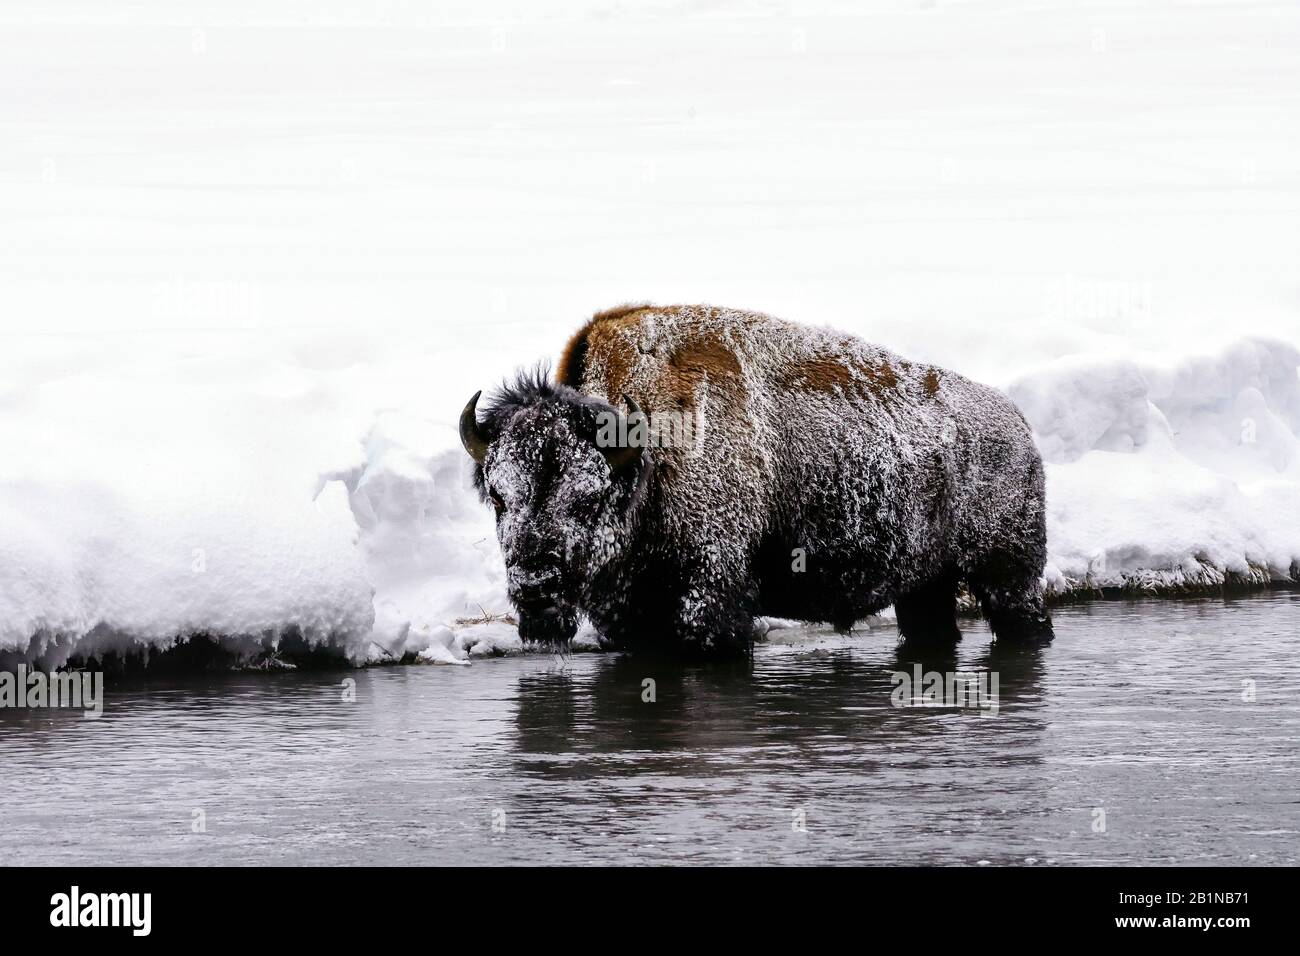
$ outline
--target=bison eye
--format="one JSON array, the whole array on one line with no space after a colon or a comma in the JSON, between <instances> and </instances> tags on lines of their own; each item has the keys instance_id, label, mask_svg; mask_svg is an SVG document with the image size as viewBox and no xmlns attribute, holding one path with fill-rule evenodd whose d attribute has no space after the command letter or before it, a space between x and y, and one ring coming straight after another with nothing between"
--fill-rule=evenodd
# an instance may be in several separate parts
<instances>
[{"instance_id":1,"label":"bison eye","mask_svg":"<svg viewBox=\"0 0 1300 956\"><path fill-rule=\"evenodd\" d=\"M505 504L501 496L494 490L489 490L489 496L498 517L505 512Z\"/></svg>"}]
</instances>

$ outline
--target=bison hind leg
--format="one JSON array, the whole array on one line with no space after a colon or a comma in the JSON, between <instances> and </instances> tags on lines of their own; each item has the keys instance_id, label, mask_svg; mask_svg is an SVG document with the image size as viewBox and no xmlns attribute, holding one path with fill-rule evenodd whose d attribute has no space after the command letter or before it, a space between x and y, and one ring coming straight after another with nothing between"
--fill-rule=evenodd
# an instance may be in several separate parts
<instances>
[{"instance_id":1,"label":"bison hind leg","mask_svg":"<svg viewBox=\"0 0 1300 956\"><path fill-rule=\"evenodd\" d=\"M1050 616L1046 611L1042 586L1035 574L1028 582L1012 583L993 583L977 580L971 582L971 586L978 599L990 628L997 639L1020 644L1046 644L1052 641L1054 633Z\"/></svg>"},{"instance_id":2,"label":"bison hind leg","mask_svg":"<svg viewBox=\"0 0 1300 956\"><path fill-rule=\"evenodd\" d=\"M955 576L944 575L913 589L897 598L895 604L898 628L905 642L916 645L950 645L960 640L961 634L957 624L956 609L957 580Z\"/></svg>"}]
</instances>

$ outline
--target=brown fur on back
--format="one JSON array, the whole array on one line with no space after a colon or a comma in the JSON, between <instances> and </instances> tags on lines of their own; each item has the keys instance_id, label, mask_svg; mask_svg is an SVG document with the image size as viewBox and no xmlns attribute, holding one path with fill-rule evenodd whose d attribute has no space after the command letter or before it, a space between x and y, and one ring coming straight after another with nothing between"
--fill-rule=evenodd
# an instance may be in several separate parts
<instances>
[{"instance_id":1,"label":"brown fur on back","mask_svg":"<svg viewBox=\"0 0 1300 956\"><path fill-rule=\"evenodd\" d=\"M843 393L861 392L881 396L898 386L898 373L894 366L887 362L861 362L856 364L839 357L824 356L791 363L781 374L777 384L785 388L805 389L823 392L839 391Z\"/></svg>"},{"instance_id":2,"label":"brown fur on back","mask_svg":"<svg viewBox=\"0 0 1300 956\"><path fill-rule=\"evenodd\" d=\"M592 369L598 369L599 390L615 402L630 387L642 355L654 364L652 395L641 391L648 385L640 375L642 387L634 397L647 406L693 409L700 384L706 379L726 390L729 383L738 388L741 369L734 344L724 340L714 328L704 325L693 335L656 336L655 319L672 320L686 314L715 316L722 311L706 307L677 305L660 307L642 303L624 305L597 313L569 339L557 368L556 381L583 391L593 388Z\"/></svg>"},{"instance_id":3,"label":"brown fur on back","mask_svg":"<svg viewBox=\"0 0 1300 956\"><path fill-rule=\"evenodd\" d=\"M597 312L570 338L563 351L556 372L556 382L577 389L581 388L590 339L593 334L599 339L608 335L608 326L615 326L621 323L626 324L630 317L651 307L649 303L629 303Z\"/></svg>"},{"instance_id":4,"label":"brown fur on back","mask_svg":"<svg viewBox=\"0 0 1300 956\"><path fill-rule=\"evenodd\" d=\"M897 400L907 393L932 400L939 393L939 370L912 362L829 330L810 330L754 313L697 305L656 306L646 303L629 303L596 313L568 340L557 368L556 382L576 389L602 394L615 403L635 383L634 398L645 407L693 409L703 380L740 400L745 394L745 365L759 339L789 340L793 347L786 361L769 367L770 383L784 390L835 394L876 402Z\"/></svg>"}]
</instances>

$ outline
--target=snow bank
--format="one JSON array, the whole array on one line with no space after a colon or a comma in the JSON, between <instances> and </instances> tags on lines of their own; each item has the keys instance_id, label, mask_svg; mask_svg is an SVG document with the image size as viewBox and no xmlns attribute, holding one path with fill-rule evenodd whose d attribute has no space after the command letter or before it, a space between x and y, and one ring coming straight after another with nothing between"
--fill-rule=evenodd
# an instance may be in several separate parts
<instances>
[{"instance_id":1,"label":"snow bank","mask_svg":"<svg viewBox=\"0 0 1300 956\"><path fill-rule=\"evenodd\" d=\"M1239 583L1255 585L1299 579L1300 545L1300 351L1284 342L1255 339L1241 341L1218 354L1162 363L1082 357L1059 361L1014 381L1007 390L1029 419L1047 466L1049 560L1047 584L1056 594L1103 588L1165 590Z\"/></svg>"},{"instance_id":2,"label":"snow bank","mask_svg":"<svg viewBox=\"0 0 1300 956\"><path fill-rule=\"evenodd\" d=\"M365 460L349 470L325 477L343 482L359 532L359 544L368 579L375 588L373 642L396 659L413 652L427 660L448 663L464 660L468 651L480 644L498 650L519 649L519 639L507 617L511 610L505 598L505 574L491 520L472 488L468 460L452 427L393 412L381 413L364 440ZM458 628L472 641L457 640Z\"/></svg>"},{"instance_id":3,"label":"snow bank","mask_svg":"<svg viewBox=\"0 0 1300 956\"><path fill-rule=\"evenodd\" d=\"M523 650L505 596L504 571L489 511L478 502L453 422L464 397L455 383L430 388L430 373L456 361L454 351L435 338L423 346L368 347L347 333L105 338L78 350L64 341L18 340L0 360L0 446L11 450L0 462L0 668L38 660L44 667L112 653L147 657L203 634L247 664L320 650L360 664L410 659L448 664ZM588 630L578 646L595 646Z\"/></svg>"},{"instance_id":4,"label":"snow bank","mask_svg":"<svg viewBox=\"0 0 1300 956\"><path fill-rule=\"evenodd\" d=\"M0 463L0 658L15 654L55 667L76 654L165 649L194 633L214 634L245 656L281 646L349 646L369 633L373 617L370 592L346 495L341 485L318 490L312 463L328 460L334 440L329 401L305 370L274 356L245 350L238 356L117 351L108 343L101 350L45 364L11 346L0 405L0 446L10 451Z\"/></svg>"}]
</instances>

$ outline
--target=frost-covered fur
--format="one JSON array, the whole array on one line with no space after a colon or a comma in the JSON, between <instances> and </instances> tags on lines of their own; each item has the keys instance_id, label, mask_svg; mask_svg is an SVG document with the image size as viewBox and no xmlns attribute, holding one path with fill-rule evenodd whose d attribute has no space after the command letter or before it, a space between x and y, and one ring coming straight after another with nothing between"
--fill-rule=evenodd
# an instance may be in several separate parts
<instances>
[{"instance_id":1,"label":"frost-covered fur","mask_svg":"<svg viewBox=\"0 0 1300 956\"><path fill-rule=\"evenodd\" d=\"M913 362L831 329L805 327L758 314L703 306L634 306L599 314L573 337L553 381L526 377L500 394L482 424L490 444L477 476L483 494L498 503L498 530L525 639L565 640L583 613L613 646L725 651L748 647L756 614L828 622L840 628L893 603L906 638L956 640L955 595L961 582L970 586L999 639L1051 639L1040 583L1045 557L1043 468L1025 421L1005 395L945 370ZM627 394L653 419L668 411L693 422L688 441L648 449L629 467L612 470L595 442L599 417Z\"/></svg>"}]
</instances>

